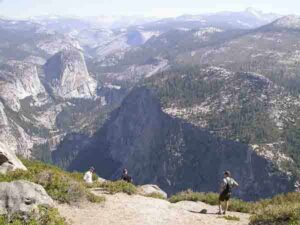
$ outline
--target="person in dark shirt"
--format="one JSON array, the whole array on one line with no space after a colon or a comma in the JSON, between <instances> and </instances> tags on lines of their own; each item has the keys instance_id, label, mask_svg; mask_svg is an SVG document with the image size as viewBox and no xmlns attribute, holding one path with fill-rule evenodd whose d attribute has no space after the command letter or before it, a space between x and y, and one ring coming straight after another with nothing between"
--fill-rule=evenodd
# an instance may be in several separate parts
<instances>
[{"instance_id":1,"label":"person in dark shirt","mask_svg":"<svg viewBox=\"0 0 300 225\"><path fill-rule=\"evenodd\" d=\"M128 171L125 167L125 169L123 169L123 174L122 172L121 180L125 181L129 183L132 183L133 181L132 177L128 175Z\"/></svg>"}]
</instances>

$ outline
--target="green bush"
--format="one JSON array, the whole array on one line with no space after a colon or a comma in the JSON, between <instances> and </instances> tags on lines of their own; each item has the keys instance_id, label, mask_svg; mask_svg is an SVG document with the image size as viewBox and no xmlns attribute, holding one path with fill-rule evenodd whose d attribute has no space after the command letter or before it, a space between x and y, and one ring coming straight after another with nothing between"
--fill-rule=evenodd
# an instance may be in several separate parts
<instances>
[{"instance_id":1,"label":"green bush","mask_svg":"<svg viewBox=\"0 0 300 225\"><path fill-rule=\"evenodd\" d=\"M251 221L250 225L300 225L300 193L287 193L289 194L284 194L273 197L275 198L263 200L255 203L252 208L252 215L250 219Z\"/></svg>"},{"instance_id":2,"label":"green bush","mask_svg":"<svg viewBox=\"0 0 300 225\"><path fill-rule=\"evenodd\" d=\"M27 167L28 171L18 170L8 173L5 175L0 174L0 182L10 182L16 180L26 180L42 185L50 196L61 203L69 203L78 202L85 199L90 200L94 198L90 198L90 191L87 186L83 181L83 174L79 173L70 173L62 170L54 166L35 161L22 160L25 166Z\"/></svg>"},{"instance_id":3,"label":"green bush","mask_svg":"<svg viewBox=\"0 0 300 225\"><path fill-rule=\"evenodd\" d=\"M88 193L87 197L90 202L95 203L100 203L106 200L105 199L103 196L99 196L92 193Z\"/></svg>"},{"instance_id":4,"label":"green bush","mask_svg":"<svg viewBox=\"0 0 300 225\"><path fill-rule=\"evenodd\" d=\"M287 203L285 204L275 205L271 205L265 208L261 208L252 216L251 217L251 225L260 225L258 224L266 225L270 224L277 225L292 225L290 224L297 225L295 224L300 225L300 204Z\"/></svg>"},{"instance_id":5,"label":"green bush","mask_svg":"<svg viewBox=\"0 0 300 225\"><path fill-rule=\"evenodd\" d=\"M38 217L35 213L28 217L30 218L25 219L20 215L14 215L9 218L5 216L4 215L0 216L0 225L68 225L68 224L65 219L60 216L57 209L53 208L46 208L41 206L40 208L39 206L39 210Z\"/></svg>"},{"instance_id":6,"label":"green bush","mask_svg":"<svg viewBox=\"0 0 300 225\"><path fill-rule=\"evenodd\" d=\"M229 210L238 212L247 213L251 213L252 215L250 219L251 220L250 225L300 225L300 193L289 193L275 196L271 199L267 199L256 202L247 202L237 199L233 199L230 201ZM203 193L193 192L189 190L182 192L178 193L172 196L169 200L172 204L181 201L200 201L212 205L218 205L218 194L214 193Z\"/></svg>"},{"instance_id":7,"label":"green bush","mask_svg":"<svg viewBox=\"0 0 300 225\"><path fill-rule=\"evenodd\" d=\"M126 193L130 195L135 194L137 193L137 189L136 186L130 183L123 181L114 181L116 182L110 181L106 181L108 182L96 183L92 186L95 187L102 188L111 194L119 193L121 192Z\"/></svg>"},{"instance_id":8,"label":"green bush","mask_svg":"<svg viewBox=\"0 0 300 225\"><path fill-rule=\"evenodd\" d=\"M162 194L158 193L153 193L149 194L143 196L148 197L159 199L161 199L165 200L166 199Z\"/></svg>"},{"instance_id":9,"label":"green bush","mask_svg":"<svg viewBox=\"0 0 300 225\"><path fill-rule=\"evenodd\" d=\"M176 194L172 196L171 197L169 200L171 203L175 203L181 201L199 201L212 205L217 205L218 203L218 195L214 193L208 193L194 192L190 190L186 190L188 191L181 192Z\"/></svg>"},{"instance_id":10,"label":"green bush","mask_svg":"<svg viewBox=\"0 0 300 225\"><path fill-rule=\"evenodd\" d=\"M232 216L228 215L226 216L220 217L230 221L240 221L240 218L236 216Z\"/></svg>"},{"instance_id":11,"label":"green bush","mask_svg":"<svg viewBox=\"0 0 300 225\"><path fill-rule=\"evenodd\" d=\"M175 203L181 201L200 201L206 203L210 205L218 205L219 200L219 195L215 193L208 193L194 192L190 190L186 190L188 191L181 192L176 194L172 196L169 200L171 203ZM238 212L249 213L251 208L252 203L250 203L235 199L232 199L229 206L229 210Z\"/></svg>"}]
</instances>

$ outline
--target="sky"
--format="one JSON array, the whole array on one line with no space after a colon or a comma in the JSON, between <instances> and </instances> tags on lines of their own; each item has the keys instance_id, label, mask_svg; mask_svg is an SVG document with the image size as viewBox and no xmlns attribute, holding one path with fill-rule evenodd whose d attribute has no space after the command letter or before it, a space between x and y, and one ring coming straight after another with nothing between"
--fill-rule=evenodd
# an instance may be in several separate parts
<instances>
[{"instance_id":1,"label":"sky","mask_svg":"<svg viewBox=\"0 0 300 225\"><path fill-rule=\"evenodd\" d=\"M272 12L282 14L300 14L300 0L0 0L0 16L15 18L24 18L43 15L79 16L81 17L100 16L129 16L164 17L172 17L184 14L198 14L222 11L242 11L249 7L250 7L267 12Z\"/></svg>"}]
</instances>

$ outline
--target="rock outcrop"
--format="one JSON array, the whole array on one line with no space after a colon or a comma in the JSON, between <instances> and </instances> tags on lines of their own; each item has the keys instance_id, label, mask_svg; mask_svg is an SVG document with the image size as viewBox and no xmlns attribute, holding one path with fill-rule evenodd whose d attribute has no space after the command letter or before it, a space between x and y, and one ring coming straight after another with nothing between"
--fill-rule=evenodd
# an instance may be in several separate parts
<instances>
[{"instance_id":1,"label":"rock outcrop","mask_svg":"<svg viewBox=\"0 0 300 225\"><path fill-rule=\"evenodd\" d=\"M16 213L23 215L28 215L40 205L48 207L54 207L54 202L48 195L42 186L26 181L15 181L8 183L6 182L0 183L0 214L5 214L12 215Z\"/></svg>"},{"instance_id":2,"label":"rock outcrop","mask_svg":"<svg viewBox=\"0 0 300 225\"><path fill-rule=\"evenodd\" d=\"M165 192L158 187L157 185L147 184L148 185L143 185L138 187L138 191L140 194L148 196L149 195L156 194L160 195L164 198L166 199L168 197L166 192Z\"/></svg>"},{"instance_id":3,"label":"rock outcrop","mask_svg":"<svg viewBox=\"0 0 300 225\"><path fill-rule=\"evenodd\" d=\"M8 171L12 171L18 169L26 170L26 168L22 163L8 147L9 146L7 146L0 142L0 173L5 173Z\"/></svg>"},{"instance_id":4,"label":"rock outcrop","mask_svg":"<svg viewBox=\"0 0 300 225\"><path fill-rule=\"evenodd\" d=\"M300 18L299 16L295 16L291 15L292 16L286 16L279 19L274 22L273 25L275 27L290 29L300 29Z\"/></svg>"},{"instance_id":5,"label":"rock outcrop","mask_svg":"<svg viewBox=\"0 0 300 225\"><path fill-rule=\"evenodd\" d=\"M97 182L99 183L103 183L107 181L106 179L99 177L98 176Z\"/></svg>"},{"instance_id":6,"label":"rock outcrop","mask_svg":"<svg viewBox=\"0 0 300 225\"><path fill-rule=\"evenodd\" d=\"M20 100L30 96L35 97L39 94L45 92L44 88L40 81L37 70L36 66L34 64L17 61L8 61L3 67L0 71L0 96L9 107L14 111L18 112L21 109Z\"/></svg>"},{"instance_id":7,"label":"rock outcrop","mask_svg":"<svg viewBox=\"0 0 300 225\"><path fill-rule=\"evenodd\" d=\"M46 76L47 85L50 89L53 95L59 97L67 99L74 98L92 98L95 94L97 84L95 80L89 75L84 58L83 54L77 49L67 49L69 50L64 50L56 54L51 58L47 62L44 67L45 72Z\"/></svg>"}]
</instances>

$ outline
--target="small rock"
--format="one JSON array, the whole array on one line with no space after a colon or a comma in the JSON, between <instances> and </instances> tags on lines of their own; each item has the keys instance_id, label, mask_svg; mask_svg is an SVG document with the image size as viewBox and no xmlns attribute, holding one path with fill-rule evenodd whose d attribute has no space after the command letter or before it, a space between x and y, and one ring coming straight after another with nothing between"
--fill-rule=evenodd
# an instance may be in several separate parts
<instances>
[{"instance_id":1,"label":"small rock","mask_svg":"<svg viewBox=\"0 0 300 225\"><path fill-rule=\"evenodd\" d=\"M207 209L203 209L199 212L202 214L207 214Z\"/></svg>"}]
</instances>

